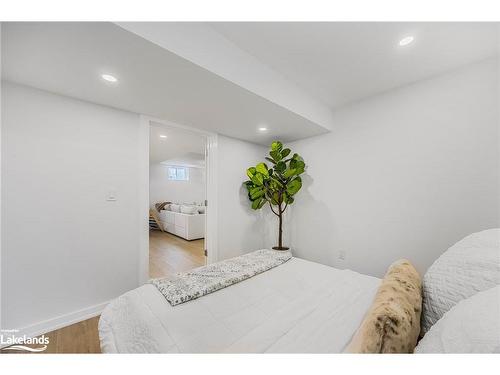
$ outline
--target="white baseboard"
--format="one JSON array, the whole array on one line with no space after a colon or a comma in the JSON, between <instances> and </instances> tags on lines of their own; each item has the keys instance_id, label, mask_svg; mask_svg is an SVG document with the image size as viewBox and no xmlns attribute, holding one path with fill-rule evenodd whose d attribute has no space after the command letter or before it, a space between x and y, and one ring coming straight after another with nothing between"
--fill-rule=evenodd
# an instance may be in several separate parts
<instances>
[{"instance_id":1,"label":"white baseboard","mask_svg":"<svg viewBox=\"0 0 500 375\"><path fill-rule=\"evenodd\" d=\"M99 315L110 301L95 305L87 308L73 312L40 322L21 328L19 330L15 335L19 337L25 335L28 337L35 337L52 331L61 328L68 326Z\"/></svg>"}]
</instances>

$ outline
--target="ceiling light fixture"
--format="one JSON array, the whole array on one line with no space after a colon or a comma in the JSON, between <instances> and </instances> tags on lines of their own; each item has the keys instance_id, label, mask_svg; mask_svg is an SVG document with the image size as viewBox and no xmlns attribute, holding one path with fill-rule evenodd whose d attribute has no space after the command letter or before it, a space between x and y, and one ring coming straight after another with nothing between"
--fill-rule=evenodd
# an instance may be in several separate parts
<instances>
[{"instance_id":1,"label":"ceiling light fixture","mask_svg":"<svg viewBox=\"0 0 500 375\"><path fill-rule=\"evenodd\" d=\"M160 138L167 138L167 135L160 135Z\"/></svg>"},{"instance_id":2,"label":"ceiling light fixture","mask_svg":"<svg viewBox=\"0 0 500 375\"><path fill-rule=\"evenodd\" d=\"M106 81L114 83L118 82L118 80L115 76L108 74L102 74L101 77L103 79Z\"/></svg>"},{"instance_id":3,"label":"ceiling light fixture","mask_svg":"<svg viewBox=\"0 0 500 375\"><path fill-rule=\"evenodd\" d=\"M259 127L258 130L260 132L266 132L268 129L265 127Z\"/></svg>"},{"instance_id":4,"label":"ceiling light fixture","mask_svg":"<svg viewBox=\"0 0 500 375\"><path fill-rule=\"evenodd\" d=\"M408 45L413 42L415 38L412 36L407 36L403 38L399 41L399 45L401 46L405 46Z\"/></svg>"}]
</instances>

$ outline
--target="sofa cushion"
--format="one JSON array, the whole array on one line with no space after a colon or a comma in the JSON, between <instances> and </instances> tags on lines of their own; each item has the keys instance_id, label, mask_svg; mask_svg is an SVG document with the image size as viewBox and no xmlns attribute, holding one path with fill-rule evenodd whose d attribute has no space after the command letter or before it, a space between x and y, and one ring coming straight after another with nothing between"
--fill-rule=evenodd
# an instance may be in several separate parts
<instances>
[{"instance_id":1,"label":"sofa cushion","mask_svg":"<svg viewBox=\"0 0 500 375\"><path fill-rule=\"evenodd\" d=\"M186 214L190 214L190 215L194 214L198 214L198 209L196 206L182 205L180 207L180 212Z\"/></svg>"},{"instance_id":2,"label":"sofa cushion","mask_svg":"<svg viewBox=\"0 0 500 375\"><path fill-rule=\"evenodd\" d=\"M180 212L180 208L181 206L177 204L170 204L170 210L173 212Z\"/></svg>"}]
</instances>

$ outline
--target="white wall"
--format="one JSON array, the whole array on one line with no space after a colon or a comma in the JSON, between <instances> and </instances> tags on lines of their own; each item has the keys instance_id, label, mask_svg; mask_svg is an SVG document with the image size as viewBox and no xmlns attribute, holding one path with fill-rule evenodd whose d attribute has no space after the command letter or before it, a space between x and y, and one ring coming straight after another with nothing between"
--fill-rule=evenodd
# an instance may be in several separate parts
<instances>
[{"instance_id":1,"label":"white wall","mask_svg":"<svg viewBox=\"0 0 500 375\"><path fill-rule=\"evenodd\" d=\"M3 329L2 320L2 271L2 246L1 242L2 234L2 229L1 214L0 215L0 329ZM2 57L2 28L3 26L1 21L0 24L0 83L2 76L2 63L1 65ZM1 166L1 162L2 156L1 158L2 130L2 105L0 105L0 166ZM2 193L2 184L1 167L0 169L0 198ZM2 87L0 84L0 104L2 103ZM2 206L2 199L0 199L0 211L1 213Z\"/></svg>"},{"instance_id":2,"label":"white wall","mask_svg":"<svg viewBox=\"0 0 500 375\"><path fill-rule=\"evenodd\" d=\"M21 328L29 326L34 331L80 318L85 314L98 311L102 304L138 285L139 208L138 203L138 145L139 119L138 115L55 95L26 87L5 83L3 87L2 106L2 234L2 327L7 328ZM109 189L116 189L118 201L113 202L105 201Z\"/></svg>"},{"instance_id":3,"label":"white wall","mask_svg":"<svg viewBox=\"0 0 500 375\"><path fill-rule=\"evenodd\" d=\"M205 169L201 168L189 168L189 181L174 181L168 179L168 166L157 163L150 165L149 174L150 172L150 205L152 208L156 202L169 201L181 203L191 203L195 202L199 204L205 200Z\"/></svg>"},{"instance_id":4,"label":"white wall","mask_svg":"<svg viewBox=\"0 0 500 375\"><path fill-rule=\"evenodd\" d=\"M218 256L220 260L239 255L268 246L267 239L267 228L268 224L266 212L262 210L256 211L251 209L243 182L247 180L246 169L251 166L263 161L268 148L261 146L219 135L218 142L218 187Z\"/></svg>"},{"instance_id":5,"label":"white wall","mask_svg":"<svg viewBox=\"0 0 500 375\"><path fill-rule=\"evenodd\" d=\"M291 222L286 233L297 256L335 266L350 268L363 273L381 276L391 262L402 257L410 258L422 272L449 246L466 235L484 229L499 226L499 213L498 60L489 60L431 80L425 81L366 100L337 112L335 117L336 129L333 133L295 142L289 146L302 155L309 166L303 189L299 194L289 216ZM338 251L346 251L345 263L338 259Z\"/></svg>"}]
</instances>

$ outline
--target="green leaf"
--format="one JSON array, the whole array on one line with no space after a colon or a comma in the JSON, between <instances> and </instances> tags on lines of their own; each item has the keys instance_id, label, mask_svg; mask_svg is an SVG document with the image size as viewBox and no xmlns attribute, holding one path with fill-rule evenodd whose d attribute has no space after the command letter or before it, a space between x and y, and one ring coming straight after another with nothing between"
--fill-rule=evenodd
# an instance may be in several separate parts
<instances>
[{"instance_id":1,"label":"green leaf","mask_svg":"<svg viewBox=\"0 0 500 375\"><path fill-rule=\"evenodd\" d=\"M256 168L255 167L251 167L247 169L247 175L251 180L252 176L254 176L256 172Z\"/></svg>"},{"instance_id":2,"label":"green leaf","mask_svg":"<svg viewBox=\"0 0 500 375\"><path fill-rule=\"evenodd\" d=\"M283 177L286 179L292 176L296 173L296 169L288 169L283 173Z\"/></svg>"},{"instance_id":3,"label":"green leaf","mask_svg":"<svg viewBox=\"0 0 500 375\"><path fill-rule=\"evenodd\" d=\"M280 204L278 203L279 201L279 194L278 192L274 192L272 195L271 202L272 204L276 205Z\"/></svg>"},{"instance_id":4,"label":"green leaf","mask_svg":"<svg viewBox=\"0 0 500 375\"><path fill-rule=\"evenodd\" d=\"M294 198L286 192L283 195L284 198L284 202L287 204L292 204L294 202Z\"/></svg>"},{"instance_id":5,"label":"green leaf","mask_svg":"<svg viewBox=\"0 0 500 375\"><path fill-rule=\"evenodd\" d=\"M275 162L279 162L282 158L280 152L276 150L273 150L269 152L270 156L272 157Z\"/></svg>"},{"instance_id":6,"label":"green leaf","mask_svg":"<svg viewBox=\"0 0 500 375\"><path fill-rule=\"evenodd\" d=\"M250 197L253 201L254 200L261 197L265 194L264 190L263 190L259 188L258 190L250 193Z\"/></svg>"},{"instance_id":7,"label":"green leaf","mask_svg":"<svg viewBox=\"0 0 500 375\"><path fill-rule=\"evenodd\" d=\"M255 176L258 182L257 185L260 186L264 184L264 176L262 174L258 173L257 172Z\"/></svg>"},{"instance_id":8,"label":"green leaf","mask_svg":"<svg viewBox=\"0 0 500 375\"><path fill-rule=\"evenodd\" d=\"M258 191L262 190L262 187L260 186L255 187L255 186L249 189L249 194L251 195L257 192Z\"/></svg>"},{"instance_id":9,"label":"green leaf","mask_svg":"<svg viewBox=\"0 0 500 375\"><path fill-rule=\"evenodd\" d=\"M260 163L255 167L256 171L267 177L269 176L268 169L265 163Z\"/></svg>"},{"instance_id":10,"label":"green leaf","mask_svg":"<svg viewBox=\"0 0 500 375\"><path fill-rule=\"evenodd\" d=\"M281 172L285 171L286 167L286 163L282 161L279 161L275 166L275 170L280 173L283 173Z\"/></svg>"},{"instance_id":11,"label":"green leaf","mask_svg":"<svg viewBox=\"0 0 500 375\"><path fill-rule=\"evenodd\" d=\"M259 205L261 208L262 206L260 206L260 205L262 201L262 198L257 198L259 199L254 200L251 205L252 209L256 210L259 209Z\"/></svg>"},{"instance_id":12,"label":"green leaf","mask_svg":"<svg viewBox=\"0 0 500 375\"><path fill-rule=\"evenodd\" d=\"M276 164L276 163L272 158L266 157L265 158L265 159L274 164Z\"/></svg>"},{"instance_id":13,"label":"green leaf","mask_svg":"<svg viewBox=\"0 0 500 375\"><path fill-rule=\"evenodd\" d=\"M304 173L305 169L305 163L301 160L297 160L295 167L297 176L298 175Z\"/></svg>"},{"instance_id":14,"label":"green leaf","mask_svg":"<svg viewBox=\"0 0 500 375\"><path fill-rule=\"evenodd\" d=\"M251 177L251 181L256 185L258 186L262 186L263 184L263 178L262 174L258 173Z\"/></svg>"},{"instance_id":15,"label":"green leaf","mask_svg":"<svg viewBox=\"0 0 500 375\"><path fill-rule=\"evenodd\" d=\"M279 141L273 141L271 145L271 149L272 151L276 151L281 152L283 146L281 142Z\"/></svg>"},{"instance_id":16,"label":"green leaf","mask_svg":"<svg viewBox=\"0 0 500 375\"><path fill-rule=\"evenodd\" d=\"M282 150L281 153L282 158L284 158L288 156L290 154L291 150L288 148L286 148Z\"/></svg>"},{"instance_id":17,"label":"green leaf","mask_svg":"<svg viewBox=\"0 0 500 375\"><path fill-rule=\"evenodd\" d=\"M302 186L302 182L300 177L297 177L288 183L287 188L287 193L291 196L292 196L298 192L301 188Z\"/></svg>"},{"instance_id":18,"label":"green leaf","mask_svg":"<svg viewBox=\"0 0 500 375\"><path fill-rule=\"evenodd\" d=\"M276 189L281 188L283 187L283 183L281 182L277 176L273 175L272 177L271 175L271 183L275 185L271 185L274 186L275 186Z\"/></svg>"}]
</instances>

